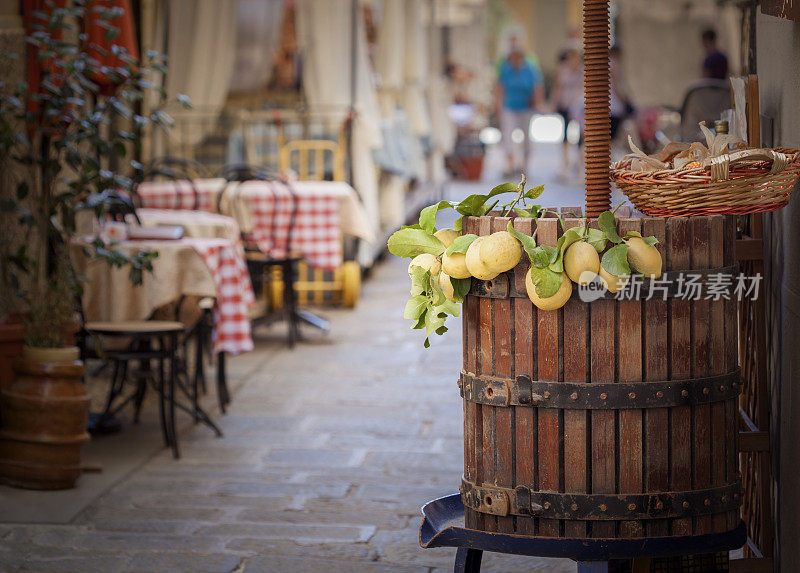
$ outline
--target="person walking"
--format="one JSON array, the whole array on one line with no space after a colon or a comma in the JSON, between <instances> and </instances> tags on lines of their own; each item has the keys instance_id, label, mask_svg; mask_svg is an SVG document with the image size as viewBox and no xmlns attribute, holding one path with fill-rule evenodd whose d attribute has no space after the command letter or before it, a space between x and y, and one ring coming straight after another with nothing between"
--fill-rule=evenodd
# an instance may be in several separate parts
<instances>
[{"instance_id":1,"label":"person walking","mask_svg":"<svg viewBox=\"0 0 800 573\"><path fill-rule=\"evenodd\" d=\"M551 94L551 105L563 119L564 128L562 148L563 160L563 172L565 176L569 170L569 143L567 135L567 128L572 120L579 120L575 115L575 111L583 105L583 66L580 52L575 48L569 46L563 53L557 69L555 82Z\"/></svg>"},{"instance_id":2,"label":"person walking","mask_svg":"<svg viewBox=\"0 0 800 573\"><path fill-rule=\"evenodd\" d=\"M703 63L703 77L715 79L727 79L728 73L728 60L726 55L717 48L717 33L712 29L707 29L702 33L701 40L706 53Z\"/></svg>"},{"instance_id":3,"label":"person walking","mask_svg":"<svg viewBox=\"0 0 800 573\"><path fill-rule=\"evenodd\" d=\"M507 155L508 169L513 173L525 169L529 160L530 144L529 129L534 109L542 107L544 102L543 78L540 71L527 60L516 39L512 38L511 49L507 57L501 62L498 72L498 79L495 91L495 110L498 117L502 134L503 147ZM521 164L516 161L515 147L512 135L517 129L521 129L524 135L523 142L523 159Z\"/></svg>"}]
</instances>

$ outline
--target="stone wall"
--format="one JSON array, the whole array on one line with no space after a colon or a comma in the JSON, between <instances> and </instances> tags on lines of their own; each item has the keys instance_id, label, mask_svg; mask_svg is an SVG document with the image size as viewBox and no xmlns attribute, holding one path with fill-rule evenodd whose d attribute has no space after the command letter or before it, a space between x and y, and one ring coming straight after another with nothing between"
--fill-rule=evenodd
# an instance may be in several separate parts
<instances>
[{"instance_id":1,"label":"stone wall","mask_svg":"<svg viewBox=\"0 0 800 573\"><path fill-rule=\"evenodd\" d=\"M779 570L789 572L800 571L800 547L794 539L800 525L800 490L797 477L800 472L800 452L797 448L797 438L800 434L800 356L796 349L800 334L800 221L800 202L795 196L788 206L766 218L767 251L771 261L768 285L768 304L774 311L769 314L769 377L772 389L772 418L773 452L774 483L778 501L774 506ZM757 70L759 77L761 112L774 119L774 144L800 148L800 24L759 14L757 25Z\"/></svg>"}]
</instances>

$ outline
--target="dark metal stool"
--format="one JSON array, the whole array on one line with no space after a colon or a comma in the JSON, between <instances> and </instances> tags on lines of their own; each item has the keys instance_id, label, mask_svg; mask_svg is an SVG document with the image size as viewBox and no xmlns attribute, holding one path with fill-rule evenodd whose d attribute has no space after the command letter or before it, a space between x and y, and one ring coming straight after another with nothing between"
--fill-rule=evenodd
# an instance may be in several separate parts
<instances>
[{"instance_id":1,"label":"dark metal stool","mask_svg":"<svg viewBox=\"0 0 800 573\"><path fill-rule=\"evenodd\" d=\"M695 553L699 554L733 550L742 547L746 540L746 528L743 522L734 530L723 533L692 536L625 539L602 539L534 538L512 534L487 532L469 529L458 524L463 523L464 509L460 494L452 494L429 502L421 509L424 517L420 528L419 541L422 548L451 547L457 548L454 573L479 573L483 551L543 557L568 558L578 562L578 573L607 573L609 560L649 557L663 557Z\"/></svg>"}]
</instances>

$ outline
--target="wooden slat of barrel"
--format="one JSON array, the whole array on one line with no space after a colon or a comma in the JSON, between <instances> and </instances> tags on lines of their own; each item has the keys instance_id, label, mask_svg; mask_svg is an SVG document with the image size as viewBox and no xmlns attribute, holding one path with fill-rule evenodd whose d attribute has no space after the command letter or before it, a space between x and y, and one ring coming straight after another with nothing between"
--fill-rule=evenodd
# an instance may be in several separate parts
<instances>
[{"instance_id":1,"label":"wooden slat of barrel","mask_svg":"<svg viewBox=\"0 0 800 573\"><path fill-rule=\"evenodd\" d=\"M564 449L564 487L566 492L587 493L587 412L583 410L564 410L564 442L570 445ZM570 342L563 345L564 381L587 382L587 345L583 343L587 338L587 304L571 302L564 307L563 319L565 338ZM565 537L587 537L587 521L567 520L565 524ZM581 226L583 219L565 218L565 229Z\"/></svg>"},{"instance_id":2,"label":"wooden slat of barrel","mask_svg":"<svg viewBox=\"0 0 800 573\"><path fill-rule=\"evenodd\" d=\"M537 409L523 406L515 408L515 485L522 484L532 486L536 483L536 467L538 462L537 433ZM536 379L537 374L535 360L536 330L534 326L536 319L536 309L528 299L519 297L513 299L514 327L514 376L524 374ZM518 518L516 532L525 535L534 535L538 518ZM514 284L518 292L525 292L525 282L528 266L521 263L514 271ZM518 218L514 222L514 229L530 236L533 232L533 220Z\"/></svg>"},{"instance_id":3,"label":"wooden slat of barrel","mask_svg":"<svg viewBox=\"0 0 800 573\"><path fill-rule=\"evenodd\" d=\"M478 462L479 470L482 474L480 483L496 483L496 439L495 408L490 406L480 406L480 416L482 432L478 435L477 439L482 441L481 457ZM493 300L488 298L481 298L479 305L479 359L478 374L491 376L495 374L494 365ZM483 527L485 531L497 531L497 517L492 515L483 515ZM490 235L491 231L491 218L481 218L478 225L478 236Z\"/></svg>"},{"instance_id":4,"label":"wooden slat of barrel","mask_svg":"<svg viewBox=\"0 0 800 573\"><path fill-rule=\"evenodd\" d=\"M495 375L504 378L511 378L513 370L514 341L512 337L512 305L510 297L503 299L492 299L493 309L494 339L494 359ZM493 408L495 420L496 460L495 468L496 474L496 483L502 487L514 488L514 437L512 419L513 409L508 407ZM514 516L503 516L497 518L497 530L506 533L514 533ZM510 218L497 217L492 219L492 232L506 231Z\"/></svg>"},{"instance_id":5,"label":"wooden slat of barrel","mask_svg":"<svg viewBox=\"0 0 800 573\"><path fill-rule=\"evenodd\" d=\"M729 484L738 480L738 442L738 400L732 399L725 402L726 422L726 479ZM732 292L732 297L724 302L725 314L725 372L734 372L738 366L738 355L737 351L738 331L736 305L735 297ZM726 266L736 264L736 217L726 215L724 229L724 262ZM728 511L727 530L733 529L738 525L740 520L738 511Z\"/></svg>"},{"instance_id":6,"label":"wooden slat of barrel","mask_svg":"<svg viewBox=\"0 0 800 573\"><path fill-rule=\"evenodd\" d=\"M482 442L478 442L477 437L482 435L480 416L480 410L481 406L471 401L465 401L465 441L468 449L465 461L465 470L466 478L475 483L481 483L481 477L479 473L478 462L480 457L479 452L482 447ZM463 319L464 337L466 342L465 347L464 364L468 372L478 373L478 350L479 346L477 325L479 324L479 311L480 299L473 296L467 296L464 304L466 308ZM465 513L465 523L467 527L477 529L483 525L482 516L476 512L470 510ZM466 228L464 233L476 233L478 229L476 224L474 228Z\"/></svg>"},{"instance_id":7,"label":"wooden slat of barrel","mask_svg":"<svg viewBox=\"0 0 800 573\"><path fill-rule=\"evenodd\" d=\"M710 406L706 404L693 406L693 443L694 451L693 456L692 489L705 489L711 486L710 425ZM694 300L692 304L692 319L693 377L698 378L710 375L709 308L709 300ZM705 217L691 218L692 228L692 246L690 250L693 270L708 268L709 254L709 219ZM693 535L711 533L712 524L710 515L702 515L694 518Z\"/></svg>"},{"instance_id":8,"label":"wooden slat of barrel","mask_svg":"<svg viewBox=\"0 0 800 573\"><path fill-rule=\"evenodd\" d=\"M672 297L668 302L670 338L670 353L671 379L690 379L692 374L691 369L692 352L691 345L691 301ZM691 443L691 406L681 406L670 410L671 421L670 446L671 453L670 482L672 491L687 491L691 489L691 449L686 445ZM690 269L690 254L691 226L687 218L672 218L667 220L667 235L666 262L672 276L675 269ZM672 535L692 535L692 518L674 519L672 527Z\"/></svg>"},{"instance_id":9,"label":"wooden slat of barrel","mask_svg":"<svg viewBox=\"0 0 800 573\"><path fill-rule=\"evenodd\" d=\"M646 410L644 415L645 433L645 485L647 491L669 491L669 476L668 453L669 448L668 417L668 408L652 408ZM644 331L645 361L645 380L666 380L669 375L667 355L668 357L667 311L666 301L655 295L651 300L645 302ZM658 248L663 260L664 256L665 230L665 222L663 218L645 218L642 222L642 235L647 236L654 235L659 239ZM669 534L669 520L648 520L645 533L650 536L663 536Z\"/></svg>"},{"instance_id":10,"label":"wooden slat of barrel","mask_svg":"<svg viewBox=\"0 0 800 573\"><path fill-rule=\"evenodd\" d=\"M616 340L616 302L612 299L600 299L588 305L584 303L575 303L588 308L591 327L588 341L591 348L591 363L590 378L592 383L607 383L614 382L617 356ZM592 410L591 415L591 459L592 493L616 494L617 480L616 470L617 458L616 435L616 410ZM616 536L616 523L612 521L600 521L592 523L592 537L612 538ZM596 219L591 224L597 229Z\"/></svg>"},{"instance_id":11,"label":"wooden slat of barrel","mask_svg":"<svg viewBox=\"0 0 800 573\"><path fill-rule=\"evenodd\" d=\"M711 481L713 486L720 486L726 484L725 419L725 402L716 402L711 405ZM711 300L710 309L710 340L711 366L712 374L725 374L724 302ZM721 214L709 217L709 268L719 268L723 266L724 218ZM726 514L719 513L712 516L713 531L724 531L726 527Z\"/></svg>"},{"instance_id":12,"label":"wooden slat of barrel","mask_svg":"<svg viewBox=\"0 0 800 573\"><path fill-rule=\"evenodd\" d=\"M562 441L562 428L561 424L562 412L556 409L546 408L538 410L538 448L539 454L538 465L539 481L538 490L558 492L561 488L560 478L561 464L560 453ZM537 313L538 380L561 381L563 374L559 370L559 334L562 322L562 310L544 311L540 309ZM554 218L544 218L538 221L537 241L541 244L556 246L558 234L558 220ZM539 519L539 532L540 536L555 537L560 535L560 524L558 520L550 519Z\"/></svg>"},{"instance_id":13,"label":"wooden slat of barrel","mask_svg":"<svg viewBox=\"0 0 800 573\"><path fill-rule=\"evenodd\" d=\"M642 303L638 300L620 300L618 304L618 315L617 336L619 341L618 352L618 382L634 382L641 381L642 373ZM638 493L643 492L642 409L626 409L619 412L619 434L620 438L619 451L619 493ZM642 537L645 531L641 521L623 521L620 525L620 537ZM641 218L623 218L618 223L619 234L623 235L628 231L641 232Z\"/></svg>"}]
</instances>

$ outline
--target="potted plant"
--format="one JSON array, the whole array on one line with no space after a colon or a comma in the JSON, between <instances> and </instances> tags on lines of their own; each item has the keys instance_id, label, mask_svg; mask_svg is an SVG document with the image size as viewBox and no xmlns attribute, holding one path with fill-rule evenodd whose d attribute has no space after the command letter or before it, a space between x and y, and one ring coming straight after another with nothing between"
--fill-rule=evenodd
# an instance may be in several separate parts
<instances>
[{"instance_id":1,"label":"potted plant","mask_svg":"<svg viewBox=\"0 0 800 573\"><path fill-rule=\"evenodd\" d=\"M50 6L48 11L32 13L35 21L26 39L39 64L39 85L0 86L0 167L5 177L1 205L4 216L15 219L14 231L2 240L2 276L6 292L13 290L24 319L25 348L15 364L16 378L0 392L0 479L17 486L48 489L72 487L80 472L80 446L85 439L89 400L82 383L83 367L74 344L77 281L69 256L78 218L85 211L100 221L127 201L121 190L129 190L142 167L133 157L140 150L142 133L148 125L168 126L172 121L163 110L167 94L154 86L153 74L166 72L163 57L149 52L139 60L114 41L119 31L114 22L123 15L119 10L76 0L67 7ZM143 273L151 269L154 252L142 251L131 257L99 238L81 244L87 256L101 257L114 266L129 266L132 283L140 283ZM158 107L149 112L142 111L146 92L157 93ZM96 44L97 33L88 33L93 26L105 30L105 45Z\"/></svg>"}]
</instances>

